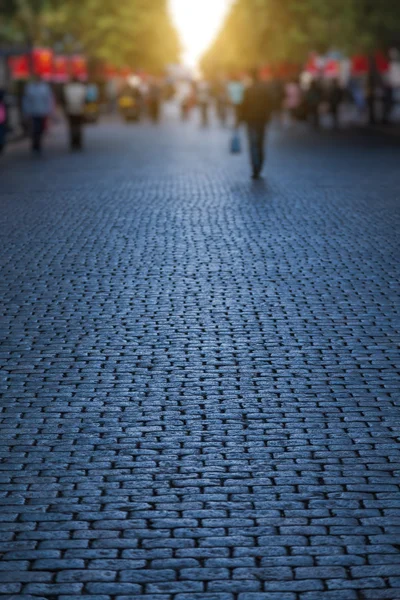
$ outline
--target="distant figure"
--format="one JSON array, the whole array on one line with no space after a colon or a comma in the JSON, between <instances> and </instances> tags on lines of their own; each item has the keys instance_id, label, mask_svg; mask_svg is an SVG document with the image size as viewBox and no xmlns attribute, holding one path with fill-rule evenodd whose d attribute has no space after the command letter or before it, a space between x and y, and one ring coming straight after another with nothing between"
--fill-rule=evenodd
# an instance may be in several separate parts
<instances>
[{"instance_id":1,"label":"distant figure","mask_svg":"<svg viewBox=\"0 0 400 600\"><path fill-rule=\"evenodd\" d=\"M318 129L320 124L320 119L319 110L323 95L320 83L314 79L311 83L306 95L307 112L310 119L315 129Z\"/></svg>"},{"instance_id":2,"label":"distant figure","mask_svg":"<svg viewBox=\"0 0 400 600\"><path fill-rule=\"evenodd\" d=\"M248 133L250 154L252 167L252 179L259 179L264 162L264 155L265 137L267 125L270 119L273 108L270 93L267 85L259 80L258 70L252 71L252 83L245 91L241 109L241 118L247 126Z\"/></svg>"},{"instance_id":3,"label":"distant figure","mask_svg":"<svg viewBox=\"0 0 400 600\"><path fill-rule=\"evenodd\" d=\"M193 105L193 96L194 98L193 89L193 83L189 80L185 80L178 82L176 95L180 108L181 121L187 121L189 117L190 112Z\"/></svg>"},{"instance_id":4,"label":"distant figure","mask_svg":"<svg viewBox=\"0 0 400 600\"><path fill-rule=\"evenodd\" d=\"M382 124L389 124L394 104L395 97L394 90L388 83L385 79L384 81L382 95L383 110L382 111Z\"/></svg>"},{"instance_id":5,"label":"distant figure","mask_svg":"<svg viewBox=\"0 0 400 600\"><path fill-rule=\"evenodd\" d=\"M23 112L30 122L30 130L32 142L32 151L37 154L40 154L42 149L42 140L46 125L47 120L53 109L54 103L52 91L49 84L45 81L41 80L39 76L35 75L31 82L28 83L25 89L23 100Z\"/></svg>"},{"instance_id":6,"label":"distant figure","mask_svg":"<svg viewBox=\"0 0 400 600\"><path fill-rule=\"evenodd\" d=\"M235 123L235 127L237 127L241 120L240 111L242 106L244 95L244 85L242 81L235 75L228 84L227 88L229 100L234 112Z\"/></svg>"},{"instance_id":7,"label":"distant figure","mask_svg":"<svg viewBox=\"0 0 400 600\"><path fill-rule=\"evenodd\" d=\"M97 84L95 83L89 83L86 87L86 101L91 103L95 103L99 101L99 88Z\"/></svg>"},{"instance_id":8,"label":"distant figure","mask_svg":"<svg viewBox=\"0 0 400 600\"><path fill-rule=\"evenodd\" d=\"M159 122L160 118L161 108L161 88L157 81L153 80L149 85L148 94L148 108L150 119L155 123Z\"/></svg>"},{"instance_id":9,"label":"distant figure","mask_svg":"<svg viewBox=\"0 0 400 600\"><path fill-rule=\"evenodd\" d=\"M127 82L121 90L118 101L120 114L124 118L126 122L134 121L138 121L140 118L142 110L142 93L139 85L131 85Z\"/></svg>"},{"instance_id":10,"label":"distant figure","mask_svg":"<svg viewBox=\"0 0 400 600\"><path fill-rule=\"evenodd\" d=\"M0 90L0 153L2 153L5 146L6 141L7 125L7 108L4 97L6 96L3 90Z\"/></svg>"},{"instance_id":11,"label":"distant figure","mask_svg":"<svg viewBox=\"0 0 400 600\"><path fill-rule=\"evenodd\" d=\"M270 81L269 85L271 93L274 110L280 118L282 110L285 93L284 86L282 80L278 78L274 78Z\"/></svg>"},{"instance_id":12,"label":"distant figure","mask_svg":"<svg viewBox=\"0 0 400 600\"><path fill-rule=\"evenodd\" d=\"M289 123L297 120L302 99L302 94L300 86L297 80L293 79L293 80L288 81L284 87L284 107L286 110L289 117Z\"/></svg>"},{"instance_id":13,"label":"distant figure","mask_svg":"<svg viewBox=\"0 0 400 600\"><path fill-rule=\"evenodd\" d=\"M228 98L227 85L224 79L220 78L215 85L214 92L216 107L217 116L222 127L225 126L228 114L229 101Z\"/></svg>"},{"instance_id":14,"label":"distant figure","mask_svg":"<svg viewBox=\"0 0 400 600\"><path fill-rule=\"evenodd\" d=\"M71 151L82 150L82 132L86 99L87 95L86 85L74 77L71 82L67 83L64 88L64 97L65 111L68 119L70 135L70 147Z\"/></svg>"},{"instance_id":15,"label":"distant figure","mask_svg":"<svg viewBox=\"0 0 400 600\"><path fill-rule=\"evenodd\" d=\"M339 108L343 98L343 92L341 88L337 79L334 79L331 83L328 93L329 110L332 117L334 127L336 130L339 126Z\"/></svg>"},{"instance_id":16,"label":"distant figure","mask_svg":"<svg viewBox=\"0 0 400 600\"><path fill-rule=\"evenodd\" d=\"M197 99L198 105L200 109L201 119L201 123L202 127L207 127L209 122L209 116L210 90L209 85L207 81L200 81L197 87Z\"/></svg>"}]
</instances>

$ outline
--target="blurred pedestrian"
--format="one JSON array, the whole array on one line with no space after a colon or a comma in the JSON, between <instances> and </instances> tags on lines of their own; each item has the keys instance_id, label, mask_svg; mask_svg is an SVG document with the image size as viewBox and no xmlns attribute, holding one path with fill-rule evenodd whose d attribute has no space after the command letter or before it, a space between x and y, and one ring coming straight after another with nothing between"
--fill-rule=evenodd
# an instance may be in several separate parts
<instances>
[{"instance_id":1,"label":"blurred pedestrian","mask_svg":"<svg viewBox=\"0 0 400 600\"><path fill-rule=\"evenodd\" d=\"M226 126L226 122L228 114L229 102L228 98L227 85L225 79L221 77L216 83L214 90L215 101L216 105L216 110L218 119L222 127Z\"/></svg>"},{"instance_id":2,"label":"blurred pedestrian","mask_svg":"<svg viewBox=\"0 0 400 600\"><path fill-rule=\"evenodd\" d=\"M234 112L235 126L236 127L238 126L241 120L240 110L242 106L244 95L245 88L243 83L238 76L234 75L231 79L228 84L227 89L229 100Z\"/></svg>"},{"instance_id":3,"label":"blurred pedestrian","mask_svg":"<svg viewBox=\"0 0 400 600\"><path fill-rule=\"evenodd\" d=\"M4 149L6 141L7 125L7 107L5 101L5 94L3 90L0 90L0 153L2 153Z\"/></svg>"},{"instance_id":4,"label":"blurred pedestrian","mask_svg":"<svg viewBox=\"0 0 400 600\"><path fill-rule=\"evenodd\" d=\"M160 119L161 109L161 96L162 94L161 87L156 79L152 79L149 86L148 91L148 98L147 96L148 104L148 110L150 118L154 123L158 123Z\"/></svg>"},{"instance_id":5,"label":"blurred pedestrian","mask_svg":"<svg viewBox=\"0 0 400 600\"><path fill-rule=\"evenodd\" d=\"M84 121L84 116L87 93L86 85L77 78L75 76L70 82L65 85L64 90L64 100L65 110L69 124L70 140L70 147L71 151L82 150L83 145L82 132Z\"/></svg>"},{"instance_id":6,"label":"blurred pedestrian","mask_svg":"<svg viewBox=\"0 0 400 600\"><path fill-rule=\"evenodd\" d=\"M42 149L42 140L48 119L54 107L53 93L49 84L41 79L37 74L26 86L23 99L23 111L25 115L29 120L32 143L32 151L37 154L40 154Z\"/></svg>"},{"instance_id":7,"label":"blurred pedestrian","mask_svg":"<svg viewBox=\"0 0 400 600\"><path fill-rule=\"evenodd\" d=\"M182 80L177 83L176 97L180 108L181 121L185 121L188 119L191 106L192 102L191 100L192 96L192 83L188 80Z\"/></svg>"},{"instance_id":8,"label":"blurred pedestrian","mask_svg":"<svg viewBox=\"0 0 400 600\"><path fill-rule=\"evenodd\" d=\"M142 101L143 103L141 88L136 81L134 85L127 82L121 90L118 101L120 113L126 122L137 121L140 119L142 110Z\"/></svg>"},{"instance_id":9,"label":"blurred pedestrian","mask_svg":"<svg viewBox=\"0 0 400 600\"><path fill-rule=\"evenodd\" d=\"M86 89L86 101L91 103L95 103L99 102L99 87L96 82L91 82L87 84Z\"/></svg>"},{"instance_id":10,"label":"blurred pedestrian","mask_svg":"<svg viewBox=\"0 0 400 600\"><path fill-rule=\"evenodd\" d=\"M197 101L200 111L201 119L201 123L202 127L207 127L209 123L209 115L210 93L210 89L209 85L207 81L203 80L198 83L197 88Z\"/></svg>"},{"instance_id":11,"label":"blurred pedestrian","mask_svg":"<svg viewBox=\"0 0 400 600\"><path fill-rule=\"evenodd\" d=\"M382 95L383 110L382 111L382 123L385 125L389 124L391 119L391 115L393 110L394 104L394 91L390 84L385 81L383 86Z\"/></svg>"},{"instance_id":12,"label":"blurred pedestrian","mask_svg":"<svg viewBox=\"0 0 400 600\"><path fill-rule=\"evenodd\" d=\"M273 104L268 86L259 80L259 73L256 68L252 73L252 84L245 90L241 110L241 118L247 126L250 153L252 168L252 175L253 179L259 179L264 162L265 150L265 137L267 126L273 110Z\"/></svg>"},{"instance_id":13,"label":"blurred pedestrian","mask_svg":"<svg viewBox=\"0 0 400 600\"><path fill-rule=\"evenodd\" d=\"M320 124L320 106L322 99L322 89L320 83L315 79L313 79L307 91L306 96L306 100L307 110L308 116L312 123L315 129L318 129Z\"/></svg>"},{"instance_id":14,"label":"blurred pedestrian","mask_svg":"<svg viewBox=\"0 0 400 600\"><path fill-rule=\"evenodd\" d=\"M282 115L284 106L285 92L284 85L281 79L277 77L273 77L269 83L269 86L271 94L271 98L273 103L273 108L274 112L278 119L279 123L282 123Z\"/></svg>"},{"instance_id":15,"label":"blurred pedestrian","mask_svg":"<svg viewBox=\"0 0 400 600\"><path fill-rule=\"evenodd\" d=\"M288 118L288 122L292 123L299 118L299 110L301 105L302 97L302 93L299 82L295 79L292 79L285 84L284 89L284 107L286 110Z\"/></svg>"},{"instance_id":16,"label":"blurred pedestrian","mask_svg":"<svg viewBox=\"0 0 400 600\"><path fill-rule=\"evenodd\" d=\"M336 130L339 126L339 109L343 99L343 93L342 89L339 84L338 80L335 78L331 83L328 92L328 97L329 111L332 117L334 127Z\"/></svg>"}]
</instances>

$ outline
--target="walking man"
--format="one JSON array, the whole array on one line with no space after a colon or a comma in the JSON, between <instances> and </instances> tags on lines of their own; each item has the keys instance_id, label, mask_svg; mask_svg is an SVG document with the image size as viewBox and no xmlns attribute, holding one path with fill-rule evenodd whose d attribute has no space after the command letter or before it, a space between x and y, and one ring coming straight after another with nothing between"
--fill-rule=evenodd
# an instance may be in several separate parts
<instances>
[{"instance_id":1,"label":"walking man","mask_svg":"<svg viewBox=\"0 0 400 600\"><path fill-rule=\"evenodd\" d=\"M252 168L252 179L258 179L262 170L265 154L264 150L266 129L272 113L273 107L273 103L267 85L260 80L258 70L252 71L252 83L245 91L241 111L241 117L247 127Z\"/></svg>"},{"instance_id":2,"label":"walking man","mask_svg":"<svg viewBox=\"0 0 400 600\"><path fill-rule=\"evenodd\" d=\"M6 143L7 125L7 108L6 103L4 98L5 94L4 90L0 89L0 154L2 153Z\"/></svg>"},{"instance_id":3,"label":"walking man","mask_svg":"<svg viewBox=\"0 0 400 600\"><path fill-rule=\"evenodd\" d=\"M65 109L69 124L70 136L70 147L71 151L82 150L82 130L84 119L84 114L87 92L86 85L74 77L71 81L65 85L64 92L64 99Z\"/></svg>"},{"instance_id":4,"label":"walking man","mask_svg":"<svg viewBox=\"0 0 400 600\"><path fill-rule=\"evenodd\" d=\"M49 84L41 79L38 75L35 75L32 81L27 84L23 99L23 111L30 121L32 144L32 151L40 155L42 147L42 140L46 125L46 122L52 111L54 104L53 95Z\"/></svg>"}]
</instances>

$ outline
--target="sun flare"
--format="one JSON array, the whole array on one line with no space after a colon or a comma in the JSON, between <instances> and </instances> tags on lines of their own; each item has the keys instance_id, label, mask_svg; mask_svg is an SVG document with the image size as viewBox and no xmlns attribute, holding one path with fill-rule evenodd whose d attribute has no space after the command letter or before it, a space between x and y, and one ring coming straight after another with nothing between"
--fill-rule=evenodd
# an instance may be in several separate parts
<instances>
[{"instance_id":1,"label":"sun flare","mask_svg":"<svg viewBox=\"0 0 400 600\"><path fill-rule=\"evenodd\" d=\"M170 0L171 12L182 42L183 48L183 62L187 65L192 67L196 66L202 54L211 43L218 32L232 0Z\"/></svg>"}]
</instances>

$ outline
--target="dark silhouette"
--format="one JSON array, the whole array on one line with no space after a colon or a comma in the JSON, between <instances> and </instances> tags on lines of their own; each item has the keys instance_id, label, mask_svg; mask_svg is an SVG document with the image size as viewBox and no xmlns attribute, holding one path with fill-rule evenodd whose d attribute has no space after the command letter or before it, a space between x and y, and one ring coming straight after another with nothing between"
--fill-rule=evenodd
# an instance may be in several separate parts
<instances>
[{"instance_id":1,"label":"dark silhouette","mask_svg":"<svg viewBox=\"0 0 400 600\"><path fill-rule=\"evenodd\" d=\"M7 125L7 108L6 103L4 98L5 94L3 90L0 90L0 153L2 153L5 146L6 141Z\"/></svg>"},{"instance_id":2,"label":"dark silhouette","mask_svg":"<svg viewBox=\"0 0 400 600\"><path fill-rule=\"evenodd\" d=\"M222 79L221 79L215 83L214 90L213 90L215 101L217 116L220 123L223 128L226 124L228 113L228 99L226 82Z\"/></svg>"},{"instance_id":3,"label":"dark silhouette","mask_svg":"<svg viewBox=\"0 0 400 600\"><path fill-rule=\"evenodd\" d=\"M47 120L53 110L54 102L53 95L50 87L48 83L40 79L40 77L35 75L32 81L26 85L23 100L23 107L24 113L29 121L32 143L32 151L37 154L41 154L43 133L45 132Z\"/></svg>"},{"instance_id":4,"label":"dark silhouette","mask_svg":"<svg viewBox=\"0 0 400 600\"><path fill-rule=\"evenodd\" d=\"M162 91L160 86L156 80L154 79L150 84L148 92L148 110L150 118L153 123L158 123L160 119L161 113L161 101Z\"/></svg>"},{"instance_id":5,"label":"dark silhouette","mask_svg":"<svg viewBox=\"0 0 400 600\"><path fill-rule=\"evenodd\" d=\"M252 71L252 83L245 91L240 113L242 120L247 126L250 153L252 168L252 177L258 180L264 163L265 152L264 150L266 129L273 110L273 104L268 86L259 80L258 70Z\"/></svg>"},{"instance_id":6,"label":"dark silhouette","mask_svg":"<svg viewBox=\"0 0 400 600\"><path fill-rule=\"evenodd\" d=\"M138 121L141 117L143 101L142 94L138 86L133 86L126 84L122 89L118 99L119 111L123 119L127 122L134 121Z\"/></svg>"},{"instance_id":7,"label":"dark silhouette","mask_svg":"<svg viewBox=\"0 0 400 600\"><path fill-rule=\"evenodd\" d=\"M207 81L202 81L198 83L197 90L197 102L200 110L201 122L202 127L207 127L209 123L209 115L210 93L209 85Z\"/></svg>"},{"instance_id":8,"label":"dark silhouette","mask_svg":"<svg viewBox=\"0 0 400 600\"><path fill-rule=\"evenodd\" d=\"M315 129L318 129L320 125L320 119L319 110L323 95L320 83L316 80L313 80L311 83L306 95L307 112L310 119Z\"/></svg>"},{"instance_id":9,"label":"dark silhouette","mask_svg":"<svg viewBox=\"0 0 400 600\"><path fill-rule=\"evenodd\" d=\"M72 151L81 150L83 144L82 137L82 131L84 119L84 114L86 99L86 86L75 77L73 80L65 85L64 92L65 111L68 119L70 134L70 147Z\"/></svg>"},{"instance_id":10,"label":"dark silhouette","mask_svg":"<svg viewBox=\"0 0 400 600\"><path fill-rule=\"evenodd\" d=\"M333 125L336 130L339 126L339 108L341 103L343 99L343 92L341 88L337 79L334 79L331 84L328 94L328 100L330 113L332 117L333 121Z\"/></svg>"}]
</instances>

